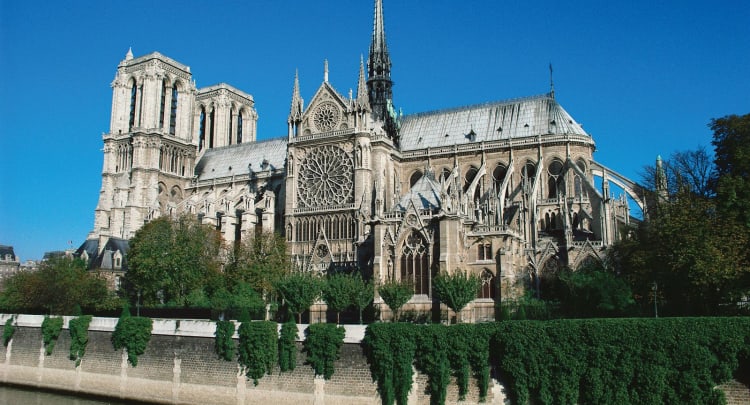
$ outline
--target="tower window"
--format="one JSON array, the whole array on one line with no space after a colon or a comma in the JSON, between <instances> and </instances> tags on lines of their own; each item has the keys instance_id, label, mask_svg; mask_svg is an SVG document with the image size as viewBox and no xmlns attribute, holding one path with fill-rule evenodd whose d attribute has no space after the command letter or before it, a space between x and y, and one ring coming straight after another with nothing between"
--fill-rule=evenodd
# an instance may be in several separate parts
<instances>
[{"instance_id":1,"label":"tower window","mask_svg":"<svg viewBox=\"0 0 750 405\"><path fill-rule=\"evenodd\" d=\"M164 128L164 116L166 100L166 81L163 81L162 84L161 98L160 102L159 123L159 128Z\"/></svg>"},{"instance_id":2,"label":"tower window","mask_svg":"<svg viewBox=\"0 0 750 405\"><path fill-rule=\"evenodd\" d=\"M209 133L209 143L208 147L213 149L214 145L214 140L215 114L215 110L212 110L209 115L210 124Z\"/></svg>"},{"instance_id":3,"label":"tower window","mask_svg":"<svg viewBox=\"0 0 750 405\"><path fill-rule=\"evenodd\" d=\"M131 89L130 108L129 125L129 129L133 128L135 124L136 102L137 89L136 84L134 79L133 84Z\"/></svg>"},{"instance_id":4,"label":"tower window","mask_svg":"<svg viewBox=\"0 0 750 405\"><path fill-rule=\"evenodd\" d=\"M237 144L243 143L242 142L242 135L243 118L241 110L238 115L237 128Z\"/></svg>"},{"instance_id":5,"label":"tower window","mask_svg":"<svg viewBox=\"0 0 750 405\"><path fill-rule=\"evenodd\" d=\"M176 117L177 113L178 93L177 87L175 84L172 89L172 95L170 113L170 124L169 133L175 136L176 130Z\"/></svg>"},{"instance_id":6,"label":"tower window","mask_svg":"<svg viewBox=\"0 0 750 405\"><path fill-rule=\"evenodd\" d=\"M205 109L201 107L199 122L199 150L202 150L204 146L205 141L206 117Z\"/></svg>"},{"instance_id":7,"label":"tower window","mask_svg":"<svg viewBox=\"0 0 750 405\"><path fill-rule=\"evenodd\" d=\"M228 144L231 145L233 140L232 138L233 120L233 112L234 111L230 110L229 119L229 124L227 129L228 135Z\"/></svg>"}]
</instances>

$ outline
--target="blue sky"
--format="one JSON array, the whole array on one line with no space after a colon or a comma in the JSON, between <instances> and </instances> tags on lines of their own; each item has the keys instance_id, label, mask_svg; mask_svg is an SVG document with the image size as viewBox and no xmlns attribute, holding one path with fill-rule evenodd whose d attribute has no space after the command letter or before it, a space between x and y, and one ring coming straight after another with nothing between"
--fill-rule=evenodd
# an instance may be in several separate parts
<instances>
[{"instance_id":1,"label":"blue sky","mask_svg":"<svg viewBox=\"0 0 750 405\"><path fill-rule=\"evenodd\" d=\"M22 260L41 258L43 252L81 244L93 226L93 214L101 185L102 133L108 131L111 103L111 85L117 66L131 46L136 57L156 50L190 67L199 88L224 81L253 95L259 115L258 138L265 139L285 135L294 71L299 68L302 96L308 100L323 80L323 59L329 59L331 83L343 94L356 87L360 54L366 57L372 26L372 0L200 1L0 1L0 244L11 244ZM745 0L707 1L509 1L384 0L386 32L392 58L395 103L405 114L545 93L549 91L549 62L553 64L557 100L597 141L595 160L637 181L642 166L652 163L657 156L710 144L711 133L707 126L710 118L750 112L750 7Z\"/></svg>"}]
</instances>

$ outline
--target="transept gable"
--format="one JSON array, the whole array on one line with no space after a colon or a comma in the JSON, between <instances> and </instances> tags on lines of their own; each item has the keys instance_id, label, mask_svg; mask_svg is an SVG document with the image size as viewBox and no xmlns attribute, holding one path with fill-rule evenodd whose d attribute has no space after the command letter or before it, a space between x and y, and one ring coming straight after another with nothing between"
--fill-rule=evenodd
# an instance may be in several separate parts
<instances>
[{"instance_id":1,"label":"transept gable","mask_svg":"<svg viewBox=\"0 0 750 405\"><path fill-rule=\"evenodd\" d=\"M350 122L349 115L351 109L350 102L336 91L327 81L324 81L319 88L311 100L307 108L302 114L303 130L303 135L307 135L315 133L322 133L351 128L352 126Z\"/></svg>"}]
</instances>

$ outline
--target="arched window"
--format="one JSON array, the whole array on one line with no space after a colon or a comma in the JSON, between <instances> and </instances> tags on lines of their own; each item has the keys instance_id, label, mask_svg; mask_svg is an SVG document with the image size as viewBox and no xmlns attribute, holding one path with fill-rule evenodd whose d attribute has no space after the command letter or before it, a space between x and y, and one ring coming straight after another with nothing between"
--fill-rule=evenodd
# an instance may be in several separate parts
<instances>
[{"instance_id":1,"label":"arched window","mask_svg":"<svg viewBox=\"0 0 750 405\"><path fill-rule=\"evenodd\" d=\"M527 193L531 192L536 173L536 167L534 163L529 160L524 166L521 173L522 183L525 192Z\"/></svg>"},{"instance_id":2,"label":"arched window","mask_svg":"<svg viewBox=\"0 0 750 405\"><path fill-rule=\"evenodd\" d=\"M164 116L166 104L166 80L162 80L161 98L160 102L159 123L159 128L164 128Z\"/></svg>"},{"instance_id":3,"label":"arched window","mask_svg":"<svg viewBox=\"0 0 750 405\"><path fill-rule=\"evenodd\" d=\"M429 295L430 278L428 250L424 238L416 232L412 232L405 240L401 251L400 270L402 282L412 282L415 294L424 294Z\"/></svg>"},{"instance_id":4,"label":"arched window","mask_svg":"<svg viewBox=\"0 0 750 405\"><path fill-rule=\"evenodd\" d=\"M465 176L464 192L465 191L467 191L469 187L478 173L478 169L476 167L472 166L468 169L468 170Z\"/></svg>"},{"instance_id":5,"label":"arched window","mask_svg":"<svg viewBox=\"0 0 750 405\"><path fill-rule=\"evenodd\" d=\"M561 175L563 171L563 165L562 161L555 159L550 164L548 168L548 198L555 198L559 195L564 193L564 179Z\"/></svg>"},{"instance_id":6,"label":"arched window","mask_svg":"<svg viewBox=\"0 0 750 405\"><path fill-rule=\"evenodd\" d=\"M135 80L133 80L131 90L130 105L129 128L131 131L135 124L136 106L137 88Z\"/></svg>"},{"instance_id":7,"label":"arched window","mask_svg":"<svg viewBox=\"0 0 750 405\"><path fill-rule=\"evenodd\" d=\"M212 109L209 115L210 126L209 129L209 148L213 148L214 146L214 139L215 117L215 109Z\"/></svg>"},{"instance_id":8,"label":"arched window","mask_svg":"<svg viewBox=\"0 0 750 405\"><path fill-rule=\"evenodd\" d=\"M493 182L495 193L499 192L501 189L503 181L507 173L507 169L502 163L498 163L492 174L493 178Z\"/></svg>"},{"instance_id":9,"label":"arched window","mask_svg":"<svg viewBox=\"0 0 750 405\"><path fill-rule=\"evenodd\" d=\"M177 113L178 97L178 93L177 84L175 83L172 88L172 94L170 110L170 124L169 133L175 136L176 130L176 119Z\"/></svg>"},{"instance_id":10,"label":"arched window","mask_svg":"<svg viewBox=\"0 0 750 405\"><path fill-rule=\"evenodd\" d=\"M242 132L243 120L242 111L240 111L238 115L237 128L237 144L241 144L242 142Z\"/></svg>"},{"instance_id":11,"label":"arched window","mask_svg":"<svg viewBox=\"0 0 750 405\"><path fill-rule=\"evenodd\" d=\"M490 270L485 268L482 271L480 275L481 287L477 294L477 298L484 299L494 299L496 296L496 283L495 278L493 274Z\"/></svg>"},{"instance_id":12,"label":"arched window","mask_svg":"<svg viewBox=\"0 0 750 405\"><path fill-rule=\"evenodd\" d=\"M488 242L486 243L479 243L478 246L478 254L477 259L480 261L489 260L493 260L492 253L492 244Z\"/></svg>"},{"instance_id":13,"label":"arched window","mask_svg":"<svg viewBox=\"0 0 750 405\"><path fill-rule=\"evenodd\" d=\"M417 170L411 175L410 180L410 187L414 187L415 184L421 179L423 175L421 171Z\"/></svg>"},{"instance_id":14,"label":"arched window","mask_svg":"<svg viewBox=\"0 0 750 405\"><path fill-rule=\"evenodd\" d=\"M200 113L199 124L199 150L202 150L204 146L205 141L206 117L205 108L201 107Z\"/></svg>"}]
</instances>

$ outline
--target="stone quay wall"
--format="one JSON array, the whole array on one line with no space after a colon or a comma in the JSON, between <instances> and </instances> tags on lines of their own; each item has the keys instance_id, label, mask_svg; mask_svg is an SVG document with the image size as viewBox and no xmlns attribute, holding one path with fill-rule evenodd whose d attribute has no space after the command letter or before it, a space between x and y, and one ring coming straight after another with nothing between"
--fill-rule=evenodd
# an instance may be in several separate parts
<instances>
[{"instance_id":1,"label":"stone quay wall","mask_svg":"<svg viewBox=\"0 0 750 405\"><path fill-rule=\"evenodd\" d=\"M45 356L41 328L44 315L15 315L15 333L7 348L0 347L0 382L28 387L164 404L276 404L352 405L357 404L377 405L381 403L360 343L366 327L359 325L346 325L346 336L332 378L328 381L314 375L313 369L305 363L306 356L302 351L302 341L298 342L297 366L294 371L281 373L277 367L271 375L264 376L256 386L242 374L237 362L220 360L215 351L215 323L207 320L153 320L152 337L144 354L139 356L137 368L128 364L125 350L114 350L110 339L118 318L93 318L89 328L89 342L79 367L69 358L70 338L67 323L74 317L64 317L63 329L51 355ZM426 376L416 373L409 400L410 405L429 404ZM506 402L500 385L494 380L486 404L502 404ZM456 383L448 386L448 404L459 404ZM478 391L475 385L462 405L478 404ZM0 327L12 315L0 314ZM305 325L298 325L300 338L304 336Z\"/></svg>"}]
</instances>

